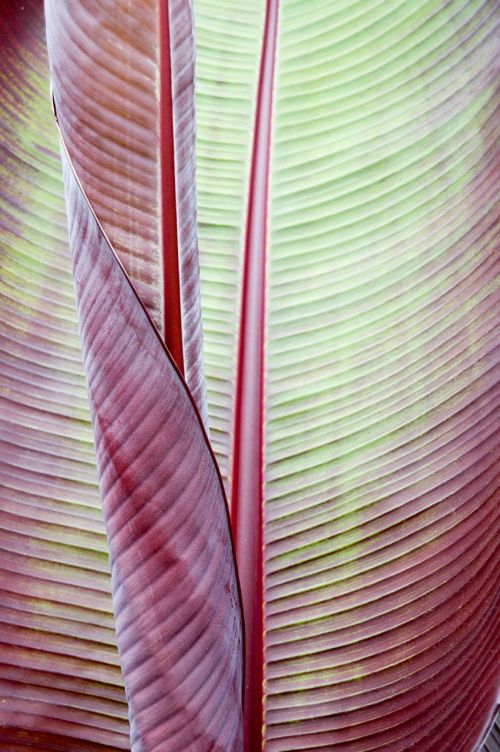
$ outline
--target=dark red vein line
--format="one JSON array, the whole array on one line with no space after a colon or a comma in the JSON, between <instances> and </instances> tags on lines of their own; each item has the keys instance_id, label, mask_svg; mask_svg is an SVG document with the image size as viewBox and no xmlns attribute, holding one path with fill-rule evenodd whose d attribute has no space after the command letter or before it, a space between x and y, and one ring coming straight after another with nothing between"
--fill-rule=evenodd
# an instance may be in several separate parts
<instances>
[{"instance_id":1,"label":"dark red vein line","mask_svg":"<svg viewBox=\"0 0 500 752\"><path fill-rule=\"evenodd\" d=\"M263 710L264 648L263 595L264 591L263 550L263 419L266 261L269 172L274 71L278 15L278 0L267 0L256 107L252 158L249 187L244 259L236 383L235 421L231 483L232 503L232 522L237 562L242 594L245 631L244 736L244 752L260 752L262 745L264 714Z\"/></svg>"},{"instance_id":2,"label":"dark red vein line","mask_svg":"<svg viewBox=\"0 0 500 752\"><path fill-rule=\"evenodd\" d=\"M215 454L207 434L204 422L193 396L186 382L183 374L178 367L165 343L150 314L125 268L98 218L88 197L81 183L63 138L57 116L55 102L52 103L55 120L59 135L61 147L76 184L92 217L95 222L104 241L124 277L145 317L158 339L161 348L174 369L183 387L192 406L208 451L212 459L218 479L222 497L224 501L224 506L227 513L229 508L227 501L224 485ZM241 589L237 578L239 593L241 601Z\"/></svg>"},{"instance_id":3,"label":"dark red vein line","mask_svg":"<svg viewBox=\"0 0 500 752\"><path fill-rule=\"evenodd\" d=\"M159 0L159 126L160 162L160 201L161 249L163 280L164 341L180 372L184 375L183 345L180 288L179 257L177 222L177 212L175 174L175 153L173 119L172 75L170 29L168 0Z\"/></svg>"}]
</instances>

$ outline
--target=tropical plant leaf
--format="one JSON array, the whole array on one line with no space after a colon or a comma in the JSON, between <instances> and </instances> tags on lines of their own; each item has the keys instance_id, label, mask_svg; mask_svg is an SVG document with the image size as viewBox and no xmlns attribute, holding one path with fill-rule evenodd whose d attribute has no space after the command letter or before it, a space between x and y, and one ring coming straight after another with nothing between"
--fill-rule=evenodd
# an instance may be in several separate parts
<instances>
[{"instance_id":1,"label":"tropical plant leaf","mask_svg":"<svg viewBox=\"0 0 500 752\"><path fill-rule=\"evenodd\" d=\"M0 484L1 488L0 531L0 747L4 750L32 749L71 752L103 752L129 748L127 709L115 641L106 540L95 466L95 456L78 333L68 245L58 139L50 106L42 2L27 0L23 4L1 1L0 99L2 103L0 138L0 216L1 234L0 259Z\"/></svg>"},{"instance_id":2,"label":"tropical plant leaf","mask_svg":"<svg viewBox=\"0 0 500 752\"><path fill-rule=\"evenodd\" d=\"M65 157L66 195L81 334L96 441L97 458L110 553L117 640L130 710L132 750L144 752L166 749L173 752L241 749L241 718L242 646L239 600L223 485L199 416L189 392L134 289L104 235Z\"/></svg>"},{"instance_id":3,"label":"tropical plant leaf","mask_svg":"<svg viewBox=\"0 0 500 752\"><path fill-rule=\"evenodd\" d=\"M182 327L170 341L167 328L155 327L136 279L127 276L127 258L122 262L101 222L99 195L87 193L88 175L73 157L84 152L81 134L86 132L84 109L71 94L77 82L90 95L89 82L96 80L102 113L96 113L99 129L114 115L105 98L115 40L123 61L118 53L114 75L119 77L127 100L122 126L125 134L133 125L134 94L145 95L134 80L129 92L127 76L134 78L136 70L147 69L146 92L155 90L159 79L159 96L154 98L160 127L150 138L156 143L166 137L163 122L170 121L176 157L166 164L163 147L150 156L149 161L158 159L170 182L187 168L183 181L190 178L192 139L175 141L176 123L172 103L177 96L189 119L192 115L192 57L189 3L163 3L144 34L136 29L136 9L124 3L122 15L114 4L99 6L81 2L45 3L55 105L64 147L66 197L77 300L111 562L115 624L130 714L132 750L238 750L241 744L242 645L239 598L223 486L193 395L200 395L175 347L181 343L184 357L197 342L193 336L185 348ZM165 56L172 43L173 61L178 51L178 74L172 65L173 89L166 97L164 77L170 86L170 70L165 71ZM103 31L102 56L95 49L94 25ZM170 237L163 240L163 254L178 254ZM156 3L143 3L142 15L158 10ZM191 258L189 292L198 268ZM164 179L155 167L156 186L164 191ZM172 288L165 287L166 310L170 308ZM126 175L125 190L128 196L135 187ZM109 171L114 175L118 165L116 150ZM130 144L133 160L137 160L138 144ZM159 217L164 231L166 218L164 205ZM64 52L75 60L63 65ZM156 81L150 58L158 67ZM175 221L176 202L169 209ZM195 188L186 184L189 199ZM108 150L117 149L113 138ZM170 43L168 27L174 30Z\"/></svg>"},{"instance_id":4,"label":"tropical plant leaf","mask_svg":"<svg viewBox=\"0 0 500 752\"><path fill-rule=\"evenodd\" d=\"M90 0L46 0L47 31L55 106L58 111L62 135L82 185L102 226L179 368L184 375L202 415L206 413L204 379L202 363L194 160L193 40L190 2L182 0L148 0L109 2Z\"/></svg>"},{"instance_id":5,"label":"tropical plant leaf","mask_svg":"<svg viewBox=\"0 0 500 752\"><path fill-rule=\"evenodd\" d=\"M5 635L1 740L6 749L109 750L129 748L124 700L110 614L106 547L96 495L94 461L75 327L72 290L65 255L66 245L55 125L49 126L41 5L34 2L3 14L7 30L2 85L8 105L3 139L5 190L2 207L8 237L2 256L6 342L2 365L5 378L6 419L2 426L8 452L1 468L8 499L1 545L3 616L14 625ZM103 233L71 170L67 170L67 193L84 339L112 558L116 618L132 723L132 750L167 748L173 750L238 749L241 732L241 630L239 601L223 490L197 408L152 322Z\"/></svg>"},{"instance_id":6,"label":"tropical plant leaf","mask_svg":"<svg viewBox=\"0 0 500 752\"><path fill-rule=\"evenodd\" d=\"M249 135L252 127L261 38L264 16L264 3L238 3L201 0L195 6L196 40L197 151L198 231L200 241L203 311L204 356L210 407L210 435L227 491L229 486L239 309L243 258L242 243L245 220L248 171L252 144Z\"/></svg>"},{"instance_id":7,"label":"tropical plant leaf","mask_svg":"<svg viewBox=\"0 0 500 752\"><path fill-rule=\"evenodd\" d=\"M493 4L489 2L334 4L311 0L305 22L303 3L274 1L223 26L231 8L224 0L199 0L202 73L200 165L207 167L209 142L214 150L210 169L200 170L204 258L227 272L204 275L211 410L218 454L225 460L247 617L247 749L289 750L478 750L496 704L498 566L498 359L494 341L495 288L495 117ZM175 49L153 33L147 46L142 32L153 27L124 6L121 32L109 10L89 1L50 4L56 106L84 191L67 163L66 183L80 315L112 555L118 633L132 716L132 749L240 749L240 611L222 487L200 418L175 360L203 406L195 289L192 309L183 264L195 258L192 242L183 247L181 196L192 202L191 53L179 57L187 88L175 74ZM62 251L60 186L51 136L42 147L26 125L38 117L42 133L50 132L39 96L44 76L38 4L5 8L5 62L0 83L7 107L0 142L4 158L2 288L5 459L1 467L7 502L1 543L1 609L7 623L0 738L6 749L112 750L125 747L123 705L110 625L104 557L70 296ZM182 138L174 102L184 101L187 127L186 168L154 146L144 161L152 197L152 214L129 221L141 200L138 138L130 136L140 110L116 107L120 86L144 94L130 60L136 52L159 85L148 110L160 144ZM191 39L182 4L160 5L159 25ZM86 113L73 94L88 86L94 69L100 117L82 127ZM180 87L164 112L168 66ZM154 243L137 251L149 222L158 229ZM208 178L222 202L211 220ZM48 664L33 646L34 633L44 655L71 658ZM94 51L98 45L115 53L102 66ZM164 284L164 269L177 266L173 286ZM165 173L177 188L175 202L165 189ZM186 314L193 314L194 336L186 338ZM237 242L238 217L246 217L241 242ZM121 125L110 134L107 110Z\"/></svg>"},{"instance_id":8,"label":"tropical plant leaf","mask_svg":"<svg viewBox=\"0 0 500 752\"><path fill-rule=\"evenodd\" d=\"M364 2L311 0L267 1L265 19L247 23L244 10L228 32L227 19L234 4L224 0L198 0L195 7L199 43L198 78L200 227L209 419L217 428L217 448L228 471L233 524L244 605L246 635L246 749L279 752L295 750L466 752L478 749L496 703L498 660L498 446L498 340L494 328L498 303L496 233L497 123L495 3L483 0ZM241 102L255 88L253 113ZM236 227L243 212L245 230L239 240ZM221 281L216 270L223 264L228 271Z\"/></svg>"}]
</instances>

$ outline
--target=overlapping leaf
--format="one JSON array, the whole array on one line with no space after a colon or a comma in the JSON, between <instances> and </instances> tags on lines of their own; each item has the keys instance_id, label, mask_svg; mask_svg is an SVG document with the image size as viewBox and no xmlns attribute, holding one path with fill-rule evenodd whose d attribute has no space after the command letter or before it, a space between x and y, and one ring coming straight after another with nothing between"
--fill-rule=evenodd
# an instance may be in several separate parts
<instances>
[{"instance_id":1,"label":"overlapping leaf","mask_svg":"<svg viewBox=\"0 0 500 752\"><path fill-rule=\"evenodd\" d=\"M196 246L178 250L175 223L182 241L185 215L192 200L192 57L189 3L159 3L160 11L140 29L136 29L138 6L123 5L123 13L117 13L116 4L47 3L47 25L56 111L64 145L66 197L80 323L112 569L113 597L118 645L130 712L132 751L240 749L242 658L240 607L223 485L200 418L201 380L199 338L190 325L198 322L196 310L197 269ZM114 241L102 213L106 177L94 193L88 171L79 160L95 133L107 130L113 112L108 79L123 85L124 103L118 130L118 142L136 125L134 114L135 98L149 95L158 128L153 130L154 118L144 126L155 151L144 161L162 195L162 205L143 221L147 230L158 219L163 234L161 262L179 261L180 293L188 292L187 329L182 326L169 340L167 317L164 330L152 323L156 313L138 280L126 274L130 260L111 245ZM97 154L110 157L109 176L123 190L124 214L134 199L135 183L128 171L122 184L116 175L121 150L113 133L109 142L98 143ZM94 130L85 120L85 109L71 94L76 82L92 102L91 81L99 99ZM184 194L165 209L165 170L169 189L184 185ZM162 141L166 136L165 120L169 121L175 154L169 164ZM137 166L142 158L139 141L126 142L128 158ZM175 291L164 286L165 311L170 310ZM143 16L159 8L157 4L142 3ZM96 51L93 31L95 24L103 35ZM188 241L196 227L194 213L189 218ZM187 133L176 132L183 127L179 112L187 117ZM186 258L190 279L181 279ZM144 69L150 72L138 83L136 74ZM166 97L164 78L171 89ZM120 55L113 52L116 38ZM181 358L175 349L181 343Z\"/></svg>"},{"instance_id":2,"label":"overlapping leaf","mask_svg":"<svg viewBox=\"0 0 500 752\"><path fill-rule=\"evenodd\" d=\"M98 218L160 333L185 377L201 413L205 417L205 392L202 362L194 171L193 38L190 3L185 0L139 0L133 3L90 0L56 2L46 1L47 28L55 106L65 114L60 120L61 131L83 187Z\"/></svg>"},{"instance_id":3,"label":"overlapping leaf","mask_svg":"<svg viewBox=\"0 0 500 752\"><path fill-rule=\"evenodd\" d=\"M173 751L240 750L242 657L240 607L222 483L192 399L130 283L101 230L66 161L65 183L79 315L96 443L98 464L112 568L113 598L118 644L130 711L132 750L151 751L166 749Z\"/></svg>"},{"instance_id":4,"label":"overlapping leaf","mask_svg":"<svg viewBox=\"0 0 500 752\"><path fill-rule=\"evenodd\" d=\"M22 5L6 2L1 3L0 99L3 107L0 132L1 176L0 214L1 232L0 261L0 415L1 449L0 472L1 499L0 508L0 747L5 750L62 750L66 752L102 752L129 748L127 709L115 643L106 540L95 466L95 457L78 333L67 236L58 140L50 105L42 3L28 0Z\"/></svg>"},{"instance_id":5,"label":"overlapping leaf","mask_svg":"<svg viewBox=\"0 0 500 752\"><path fill-rule=\"evenodd\" d=\"M198 230L200 241L203 311L204 357L210 408L210 436L227 490L230 486L230 457L234 418L233 414L239 305L243 264L242 239L244 235L248 174L252 143L249 135L253 123L255 94L258 81L258 65L264 17L264 3L251 4L203 0L195 5L196 43L197 148Z\"/></svg>"},{"instance_id":6,"label":"overlapping leaf","mask_svg":"<svg viewBox=\"0 0 500 752\"><path fill-rule=\"evenodd\" d=\"M498 752L500 749L500 725L498 716L485 743L482 748L481 752Z\"/></svg>"},{"instance_id":7,"label":"overlapping leaf","mask_svg":"<svg viewBox=\"0 0 500 752\"><path fill-rule=\"evenodd\" d=\"M42 7L29 2L19 11L6 13L5 74L2 81L8 107L3 140L6 188L3 203L7 242L1 259L4 290L5 350L3 359L6 461L1 465L7 500L2 538L2 609L9 624L5 634L1 739L10 749L109 750L129 747L126 712L109 605L107 554L95 484L94 456L80 364L66 244L55 124L51 122L44 52ZM69 167L66 182L80 316L112 560L116 622L132 723L132 749L155 750L166 745L173 750L238 749L241 732L241 631L238 595L222 486L198 412L159 335L106 238ZM184 168L181 158L176 174L189 183L189 153ZM176 80L179 107L187 106L180 75ZM171 26L178 31L183 15L171 7ZM192 87L189 63L184 71L186 88ZM196 263L190 262L190 274L196 276ZM190 39L189 25L179 33Z\"/></svg>"},{"instance_id":8,"label":"overlapping leaf","mask_svg":"<svg viewBox=\"0 0 500 752\"><path fill-rule=\"evenodd\" d=\"M286 0L266 3L266 24L225 26L231 3L199 0L196 7L200 52L198 113L202 127L199 146L200 218L215 217L202 225L203 287L210 417L220 432L218 449L235 446L230 483L247 624L255 618L255 593L264 595L262 646L257 639L247 645L247 697L262 694L265 750L369 750L470 751L477 749L496 702L498 654L498 343L494 328L498 308L496 198L498 119L494 69L498 51L493 3L483 0L442 2L335 2ZM229 267L248 269L249 248L258 254L267 274L243 273L239 353L231 313L214 271L219 238L231 238ZM260 81L253 112L262 112L263 91L272 106L272 117L242 113L235 81L244 93L252 90L260 67ZM249 750L262 748L259 716L248 724ZM246 203L250 220L240 242L236 242L235 218ZM239 443L253 411L263 411L250 435L251 453ZM255 333L259 295L264 305L264 336ZM274 63L273 87L266 86L261 72ZM239 56L230 43L237 36L245 36ZM262 203L260 223L251 218L256 201ZM224 346L225 370L221 374L217 354ZM262 62L255 55L256 44L263 47ZM232 197L218 210L220 195Z\"/></svg>"},{"instance_id":9,"label":"overlapping leaf","mask_svg":"<svg viewBox=\"0 0 500 752\"><path fill-rule=\"evenodd\" d=\"M204 286L211 410L218 452L226 462L247 609L250 711L246 723L250 748L266 750L476 750L494 710L497 666L498 518L498 360L494 332L496 306L495 207L495 29L492 2L447 2L308 3L271 1L247 15L223 0L199 0L202 235L205 243ZM5 398L5 459L2 469L7 501L2 538L3 604L7 628L2 741L12 749L123 749L125 727L106 591L105 548L99 526L69 293L62 259L61 212L53 148L45 151L18 125L40 115L40 6L26 2L27 25L17 9L7 19L3 88L8 116L2 134L6 239L2 256ZM82 328L112 555L118 633L132 713L133 749L239 748L240 627L237 594L220 481L196 409L69 166L66 181ZM190 58L186 4L162 4L159 16L145 3L123 8L83 1L49 4L56 100L63 132L85 189L167 344L182 341L181 365L203 411L194 259ZM165 259L178 262L178 321L192 319L192 337L179 327L169 343L163 293ZM172 48L172 100L183 104L167 125L158 103L167 79L157 72ZM187 138L182 159L169 162L176 188L175 202L164 180L166 150L158 146L169 127L169 140ZM165 235L176 240L181 254L165 254ZM157 28L174 30L167 47L158 39ZM33 649L34 626L43 650ZM18 291L22 267L30 272ZM78 661L83 646L91 660Z\"/></svg>"}]
</instances>

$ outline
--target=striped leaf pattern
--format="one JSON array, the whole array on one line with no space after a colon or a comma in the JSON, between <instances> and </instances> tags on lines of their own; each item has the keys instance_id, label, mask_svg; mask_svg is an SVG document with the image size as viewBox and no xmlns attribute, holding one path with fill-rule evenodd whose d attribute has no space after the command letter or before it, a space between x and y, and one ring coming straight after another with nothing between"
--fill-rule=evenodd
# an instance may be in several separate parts
<instances>
[{"instance_id":1,"label":"striped leaf pattern","mask_svg":"<svg viewBox=\"0 0 500 752\"><path fill-rule=\"evenodd\" d=\"M115 618L110 613L108 557L96 487L95 460L75 325L75 311L68 259L56 128L49 109L41 4L29 3L19 12L6 13L6 75L2 81L9 107L4 141L6 189L2 202L9 234L2 260L5 320L13 332L5 347L7 421L2 426L8 458L2 470L11 507L6 509L1 543L2 613L11 627L7 629L0 738L5 749L76 750L175 750L240 750L242 664L240 607L223 488L195 400L165 344L109 242L65 156L66 194L79 314L111 556ZM192 73L188 55L174 84L179 110L188 120ZM179 137L186 156L175 163L180 185L192 183L192 122ZM167 5L176 38L191 40L188 4ZM130 741L115 639L116 627L131 721ZM56 109L64 123L65 111L58 100L56 72ZM49 29L57 16L52 6L48 14ZM199 350L199 338L188 342ZM192 200L193 187L182 199ZM196 217L190 216L191 237ZM196 263L189 272L197 277ZM27 134L18 125L27 123Z\"/></svg>"},{"instance_id":2,"label":"striped leaf pattern","mask_svg":"<svg viewBox=\"0 0 500 752\"><path fill-rule=\"evenodd\" d=\"M486 0L438 2L336 2L287 0L265 2L265 24L234 25L234 34L247 32L241 55L229 66L224 20L232 3L199 0L196 11L204 47L199 57L212 63L197 73L204 88L198 99L198 115L204 126L199 147L200 218L211 215L221 194L231 196L231 207L249 206L243 238L216 223L202 227L202 268L210 419L222 434L218 450L237 445L247 423L237 417L261 411L260 453L232 457L231 501L247 628L265 637L247 645L247 703L260 694L262 709L246 726L247 749L280 752L296 750L467 752L478 749L496 702L498 655L498 445L499 358L495 321L499 303L495 176L498 172L495 4ZM239 350L225 297L211 267L220 263L225 241L242 272ZM264 334L241 374L241 358L255 346L244 318L256 314L245 302L245 285L264 301ZM246 144L231 154L243 164L232 167L221 147L210 155L209 144L221 141L222 123L231 149L250 122ZM233 80L250 90L259 76L253 113L241 116ZM260 281L244 272L253 233L266 274ZM267 117L257 116L266 85L263 70L272 65L274 77ZM226 336L224 376L214 365L222 337ZM258 154L266 127L271 131L267 161ZM263 188L269 192L256 227L251 202L263 202ZM259 626L254 593L262 593L264 612ZM248 534L262 517L260 536ZM209 156L221 163L202 171ZM216 114L223 97L225 119ZM257 32L261 55L254 55Z\"/></svg>"},{"instance_id":3,"label":"striped leaf pattern","mask_svg":"<svg viewBox=\"0 0 500 752\"><path fill-rule=\"evenodd\" d=\"M185 377L203 417L206 411L202 361L194 161L194 54L191 8L188 0L142 0L132 3L127 0L46 0L47 33L54 99L62 135L81 182L97 216L160 333Z\"/></svg>"},{"instance_id":4,"label":"striped leaf pattern","mask_svg":"<svg viewBox=\"0 0 500 752\"><path fill-rule=\"evenodd\" d=\"M203 425L203 374L200 363L199 316L196 311L198 276L195 227L193 165L193 56L190 4L186 2L100 4L74 0L62 3L47 2L47 27L55 105L63 142L66 197L77 302L97 454L97 463L110 552L115 626L131 721L132 752L227 750L241 749L242 646L240 604L223 486ZM149 213L139 229L159 232L151 237L152 248L143 248L146 259L164 270L160 299L165 313L162 329L152 299L129 267L129 259L105 227L101 199L107 200L106 174L124 193L114 197L127 217L144 169L148 190L143 208ZM111 135L97 144L97 154L105 157L106 168L95 192L85 167L75 157L82 157L97 131ZM96 128L87 127L86 93L92 103L93 86L97 95ZM124 101L115 132L109 128L115 116L113 94ZM145 99L147 123L137 123L137 102ZM122 185L117 167L122 161L126 168ZM181 302L186 291L187 309Z\"/></svg>"},{"instance_id":5,"label":"striped leaf pattern","mask_svg":"<svg viewBox=\"0 0 500 752\"><path fill-rule=\"evenodd\" d=\"M66 148L63 161L79 317L110 551L115 618L111 612L107 555L70 276L56 131L51 125L40 1L2 7L0 174L1 459L0 608L2 623L0 674L0 746L8 752L26 749L78 752L240 750L369 752L496 752L499 726L493 724L498 687L499 455L498 261L496 183L498 157L497 25L493 0L308 1L262 0L254 7L236 7L228 0L197 0L198 76L198 170L203 304L210 424L222 477L207 439L200 330L194 177L192 8L186 0L128 2L46 1L55 105ZM223 484L228 490L246 622L245 719L241 716L242 635L238 592ZM131 739L115 640L116 627L128 701Z\"/></svg>"},{"instance_id":6,"label":"striped leaf pattern","mask_svg":"<svg viewBox=\"0 0 500 752\"><path fill-rule=\"evenodd\" d=\"M227 491L230 486L230 458L233 432L238 315L243 259L242 245L246 206L246 188L252 144L249 138L254 115L253 106L258 79L258 67L265 6L261 3L249 4L215 0L197 0L195 7L196 45L196 88L198 224L200 255L203 315L204 358L210 407L210 435Z\"/></svg>"},{"instance_id":7,"label":"striped leaf pattern","mask_svg":"<svg viewBox=\"0 0 500 752\"><path fill-rule=\"evenodd\" d=\"M64 171L78 313L96 444L98 469L110 552L115 625L130 714L132 752L156 752L160 750L202 752L209 749L237 752L241 749L241 706L242 658L240 605L223 487L194 401L117 257L102 232L65 156Z\"/></svg>"},{"instance_id":8,"label":"striped leaf pattern","mask_svg":"<svg viewBox=\"0 0 500 752\"><path fill-rule=\"evenodd\" d=\"M22 749L73 752L108 752L129 749L127 708L115 640L106 539L97 482L94 448L78 334L68 244L58 140L50 105L42 3L26 0L22 10L17 3L1 2L0 99L2 103L0 219L1 229L0 262L0 498L0 748L7 751Z\"/></svg>"}]
</instances>

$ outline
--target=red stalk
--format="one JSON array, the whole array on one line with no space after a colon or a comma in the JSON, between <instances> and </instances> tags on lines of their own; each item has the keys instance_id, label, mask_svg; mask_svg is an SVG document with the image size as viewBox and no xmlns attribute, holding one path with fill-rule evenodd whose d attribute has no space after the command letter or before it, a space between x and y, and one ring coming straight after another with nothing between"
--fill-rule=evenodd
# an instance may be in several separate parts
<instances>
[{"instance_id":1,"label":"red stalk","mask_svg":"<svg viewBox=\"0 0 500 752\"><path fill-rule=\"evenodd\" d=\"M177 225L177 209L176 200L172 89L170 45L170 30L168 0L159 0L159 30L160 107L159 118L160 160L161 183L160 190L161 238L163 273L164 336L165 343L180 372L184 375L183 343L180 292L179 257Z\"/></svg>"},{"instance_id":2,"label":"red stalk","mask_svg":"<svg viewBox=\"0 0 500 752\"><path fill-rule=\"evenodd\" d=\"M256 109L247 216L238 353L232 479L232 520L238 569L242 593L245 631L244 738L244 752L257 752L261 750L264 724L263 691L264 632L263 609L264 572L263 567L263 422L265 299L268 192L274 70L278 13L278 0L267 0Z\"/></svg>"}]
</instances>

